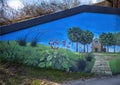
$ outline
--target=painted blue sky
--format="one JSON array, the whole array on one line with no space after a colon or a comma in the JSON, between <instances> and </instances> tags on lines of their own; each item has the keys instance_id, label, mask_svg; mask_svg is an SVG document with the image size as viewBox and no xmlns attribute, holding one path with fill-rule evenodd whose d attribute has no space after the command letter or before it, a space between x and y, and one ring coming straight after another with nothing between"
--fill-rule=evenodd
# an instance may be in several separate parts
<instances>
[{"instance_id":1,"label":"painted blue sky","mask_svg":"<svg viewBox=\"0 0 120 85\"><path fill-rule=\"evenodd\" d=\"M35 37L38 32L43 32L47 31L46 33L42 33L39 38L39 42L45 44L46 44L52 39L61 41L64 40L70 41L69 40L67 36L67 32L70 27L78 27L82 29L83 30L89 30L93 32L95 36L93 37L95 38L97 37L98 38L100 33L105 32L113 32L120 31L119 29L120 27L119 22L120 24L120 17L119 17L115 15L104 14L90 13L82 13L68 17L64 18L54 21L43 24L38 25L30 28L28 28L24 30L19 31L11 33L1 36L0 40L14 40L18 39L18 38L23 36L27 33L30 32L29 34L28 41L29 41L33 38Z\"/></svg>"}]
</instances>

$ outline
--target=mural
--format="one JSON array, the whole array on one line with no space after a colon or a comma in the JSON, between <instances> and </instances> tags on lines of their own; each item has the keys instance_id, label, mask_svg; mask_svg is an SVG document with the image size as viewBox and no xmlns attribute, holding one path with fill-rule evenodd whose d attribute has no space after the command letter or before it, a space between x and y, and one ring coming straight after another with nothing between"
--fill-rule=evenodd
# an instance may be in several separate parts
<instances>
[{"instance_id":1,"label":"mural","mask_svg":"<svg viewBox=\"0 0 120 85\"><path fill-rule=\"evenodd\" d=\"M97 53L108 52L120 52L120 48L119 46L120 44L118 36L120 36L120 25L118 25L120 22L120 17L116 15L108 14L89 13L85 12L87 13L82 13L50 22L27 28L23 30L18 31L3 35L0 36L0 56L4 56L2 57L1 58L1 62L6 61L27 65L44 68L50 68L63 70L69 72L73 71L77 72L80 71L91 72L95 61L91 52Z\"/></svg>"}]
</instances>

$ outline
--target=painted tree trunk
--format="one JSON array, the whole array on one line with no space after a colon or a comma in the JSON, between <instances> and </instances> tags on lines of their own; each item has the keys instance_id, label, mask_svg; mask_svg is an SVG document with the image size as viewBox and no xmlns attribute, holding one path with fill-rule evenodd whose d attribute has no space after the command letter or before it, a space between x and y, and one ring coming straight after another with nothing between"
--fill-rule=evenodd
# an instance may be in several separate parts
<instances>
[{"instance_id":1,"label":"painted tree trunk","mask_svg":"<svg viewBox=\"0 0 120 85\"><path fill-rule=\"evenodd\" d=\"M88 43L87 45L87 53L88 51Z\"/></svg>"},{"instance_id":2,"label":"painted tree trunk","mask_svg":"<svg viewBox=\"0 0 120 85\"><path fill-rule=\"evenodd\" d=\"M114 46L114 54L116 51L115 52L116 47L114 44Z\"/></svg>"},{"instance_id":3,"label":"painted tree trunk","mask_svg":"<svg viewBox=\"0 0 120 85\"><path fill-rule=\"evenodd\" d=\"M78 48L79 44L80 43L76 42L76 52L78 52Z\"/></svg>"},{"instance_id":4,"label":"painted tree trunk","mask_svg":"<svg viewBox=\"0 0 120 85\"><path fill-rule=\"evenodd\" d=\"M86 49L85 48L85 43L84 46L84 53Z\"/></svg>"},{"instance_id":5,"label":"painted tree trunk","mask_svg":"<svg viewBox=\"0 0 120 85\"><path fill-rule=\"evenodd\" d=\"M107 46L107 52L109 52L109 46Z\"/></svg>"}]
</instances>

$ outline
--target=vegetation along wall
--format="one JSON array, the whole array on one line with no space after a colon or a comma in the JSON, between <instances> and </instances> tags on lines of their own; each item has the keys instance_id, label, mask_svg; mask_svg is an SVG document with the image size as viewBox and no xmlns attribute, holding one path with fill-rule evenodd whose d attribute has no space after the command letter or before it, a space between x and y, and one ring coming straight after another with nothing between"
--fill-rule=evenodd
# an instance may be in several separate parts
<instances>
[{"instance_id":1,"label":"vegetation along wall","mask_svg":"<svg viewBox=\"0 0 120 85\"><path fill-rule=\"evenodd\" d=\"M120 52L119 44L120 46L119 40L117 36L120 36L120 24L119 26L120 20L120 16L113 14L92 13L88 12L80 12L82 13L74 14L74 15L58 19L50 22L39 24L34 26L28 27L24 29L9 33L0 35L0 62L5 62L7 61L21 64L33 66L37 67L41 67L48 68L46 67L52 68L59 69L67 71L82 71L91 72L92 67L94 63L94 58L92 61L90 56L85 57L83 58L84 55L81 53L88 52Z\"/></svg>"}]
</instances>

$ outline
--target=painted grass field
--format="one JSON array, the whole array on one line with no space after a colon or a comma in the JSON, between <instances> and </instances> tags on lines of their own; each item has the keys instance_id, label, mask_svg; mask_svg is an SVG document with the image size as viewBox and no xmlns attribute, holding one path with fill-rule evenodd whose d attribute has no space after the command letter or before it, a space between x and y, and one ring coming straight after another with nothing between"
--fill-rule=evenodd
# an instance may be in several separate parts
<instances>
[{"instance_id":1,"label":"painted grass field","mask_svg":"<svg viewBox=\"0 0 120 85\"><path fill-rule=\"evenodd\" d=\"M117 54L111 59L109 63L110 63L110 66L113 74L115 75L120 74L120 53Z\"/></svg>"}]
</instances>

